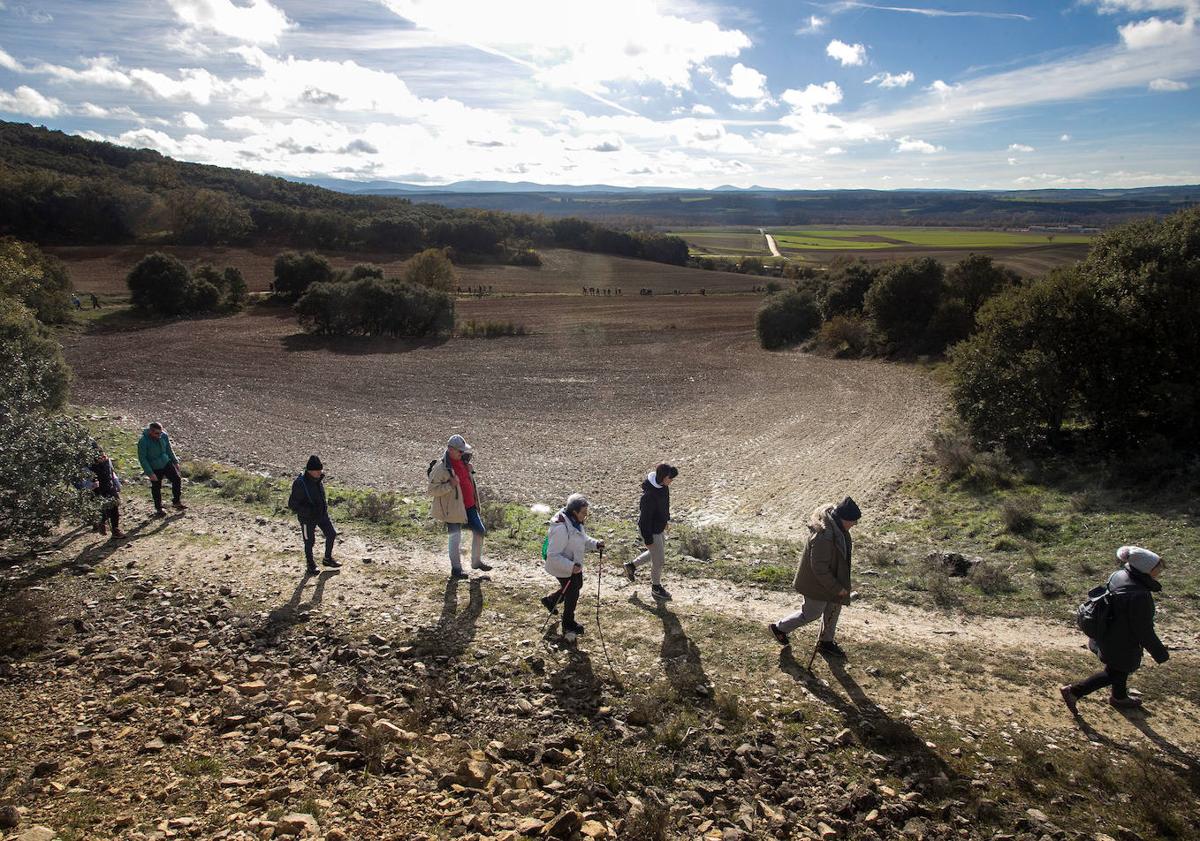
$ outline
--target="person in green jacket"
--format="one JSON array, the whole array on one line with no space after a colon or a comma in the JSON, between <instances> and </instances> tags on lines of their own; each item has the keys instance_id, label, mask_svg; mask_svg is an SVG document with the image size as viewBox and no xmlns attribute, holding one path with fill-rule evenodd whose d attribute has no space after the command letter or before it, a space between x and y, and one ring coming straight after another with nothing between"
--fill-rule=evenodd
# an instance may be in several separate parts
<instances>
[{"instance_id":1,"label":"person in green jacket","mask_svg":"<svg viewBox=\"0 0 1200 841\"><path fill-rule=\"evenodd\" d=\"M152 422L144 431L138 443L138 458L143 471L150 482L152 496L155 508L155 516L165 516L162 501L162 483L164 478L169 480L172 486L173 508L182 511L187 507L181 500L182 485L178 459L172 451L169 438L160 423Z\"/></svg>"}]
</instances>

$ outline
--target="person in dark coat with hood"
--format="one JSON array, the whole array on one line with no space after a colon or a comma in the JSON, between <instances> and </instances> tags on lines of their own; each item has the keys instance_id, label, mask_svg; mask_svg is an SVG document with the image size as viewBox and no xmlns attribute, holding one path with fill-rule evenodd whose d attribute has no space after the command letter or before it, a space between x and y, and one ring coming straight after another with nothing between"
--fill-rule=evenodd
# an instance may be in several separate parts
<instances>
[{"instance_id":1,"label":"person in dark coat with hood","mask_svg":"<svg viewBox=\"0 0 1200 841\"><path fill-rule=\"evenodd\" d=\"M126 536L119 527L120 497L121 483L113 462L101 447L97 444L94 457L88 468L96 477L87 484L101 501L101 517L93 529L102 536L107 533L107 524L111 522L112 540L120 540Z\"/></svg>"},{"instance_id":2,"label":"person in dark coat with hood","mask_svg":"<svg viewBox=\"0 0 1200 841\"><path fill-rule=\"evenodd\" d=\"M677 468L667 463L661 463L647 475L641 486L642 492L639 507L638 529L646 550L632 560L623 565L626 576L630 582L635 581L637 567L649 561L651 565L651 596L658 602L670 601L672 596L661 584L661 575L665 559L665 533L670 527L670 485L679 473Z\"/></svg>"},{"instance_id":3,"label":"person in dark coat with hood","mask_svg":"<svg viewBox=\"0 0 1200 841\"><path fill-rule=\"evenodd\" d=\"M287 506L298 516L302 530L308 575L316 575L318 571L313 555L317 527L321 530L325 538L324 566L336 569L342 565L333 558L333 547L337 533L330 519L323 481L324 475L322 462L317 455L312 455L308 460L305 471L294 480Z\"/></svg>"},{"instance_id":4,"label":"person in dark coat with hood","mask_svg":"<svg viewBox=\"0 0 1200 841\"><path fill-rule=\"evenodd\" d=\"M1155 606L1153 594L1162 590L1159 579L1166 565L1156 553L1136 546L1122 546L1117 551L1117 556L1124 566L1110 576L1107 586L1111 594L1111 621L1102 639L1089 639L1088 646L1104 664L1104 669L1077 683L1059 687L1064 702L1073 715L1078 716L1077 700L1104 687L1111 687L1109 703L1119 709L1138 709L1143 705L1140 699L1129 696L1127 684L1129 675L1140 667L1144 650L1158 663L1165 663L1169 658L1169 652L1157 635L1154 622Z\"/></svg>"}]
</instances>

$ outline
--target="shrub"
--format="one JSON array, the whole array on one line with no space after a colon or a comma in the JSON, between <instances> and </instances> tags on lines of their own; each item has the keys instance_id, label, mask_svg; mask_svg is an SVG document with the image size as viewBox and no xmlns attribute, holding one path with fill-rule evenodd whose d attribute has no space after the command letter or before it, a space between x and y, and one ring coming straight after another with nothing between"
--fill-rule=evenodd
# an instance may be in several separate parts
<instances>
[{"instance_id":1,"label":"shrub","mask_svg":"<svg viewBox=\"0 0 1200 841\"><path fill-rule=\"evenodd\" d=\"M47 329L37 321L29 309L12 298L0 297L0 358L5 362L0 368L0 411L12 415L34 412L52 412L61 409L66 403L70 379L70 370L63 357L60 346Z\"/></svg>"},{"instance_id":2,"label":"shrub","mask_svg":"<svg viewBox=\"0 0 1200 841\"><path fill-rule=\"evenodd\" d=\"M848 263L842 262L835 263L831 269L827 278L824 295L821 301L822 315L828 321L838 316L858 313L863 309L865 294L881 273L881 267L871 265L861 260Z\"/></svg>"},{"instance_id":3,"label":"shrub","mask_svg":"<svg viewBox=\"0 0 1200 841\"><path fill-rule=\"evenodd\" d=\"M1005 289L1019 283L1019 276L1010 269L995 265L991 256L971 254L953 266L946 274L946 285L948 294L962 303L971 323L986 300Z\"/></svg>"},{"instance_id":4,"label":"shrub","mask_svg":"<svg viewBox=\"0 0 1200 841\"><path fill-rule=\"evenodd\" d=\"M817 345L820 349L837 357L854 358L861 357L868 349L870 342L870 328L868 322L859 315L838 315L821 325L817 338Z\"/></svg>"},{"instance_id":5,"label":"shrub","mask_svg":"<svg viewBox=\"0 0 1200 841\"><path fill-rule=\"evenodd\" d=\"M367 492L359 496L353 497L348 506L348 511L351 517L378 524L384 524L394 522L396 518L397 495L391 493Z\"/></svg>"},{"instance_id":6,"label":"shrub","mask_svg":"<svg viewBox=\"0 0 1200 841\"><path fill-rule=\"evenodd\" d=\"M451 262L443 250L430 248L423 251L414 256L405 267L403 278L406 283L446 292L452 291L457 286L457 277Z\"/></svg>"},{"instance_id":7,"label":"shrub","mask_svg":"<svg viewBox=\"0 0 1200 841\"><path fill-rule=\"evenodd\" d=\"M220 496L230 499L236 499L248 504L264 504L277 497L277 490L271 480L265 477L238 473L229 476L222 484L218 492Z\"/></svg>"},{"instance_id":8,"label":"shrub","mask_svg":"<svg viewBox=\"0 0 1200 841\"><path fill-rule=\"evenodd\" d=\"M223 296L220 288L208 280L195 280L190 287L187 310L193 312L207 312L215 310L220 306Z\"/></svg>"},{"instance_id":9,"label":"shrub","mask_svg":"<svg viewBox=\"0 0 1200 841\"><path fill-rule=\"evenodd\" d=\"M1035 529L1038 523L1037 519L1038 507L1032 500L1021 499L1006 499L1001 506L1001 518L1006 529L1011 533L1019 535L1027 535Z\"/></svg>"},{"instance_id":10,"label":"shrub","mask_svg":"<svg viewBox=\"0 0 1200 841\"><path fill-rule=\"evenodd\" d=\"M301 296L311 285L318 283L327 283L334 280L334 272L328 260L315 252L305 252L287 251L277 255L274 264L274 290L276 294L295 300Z\"/></svg>"},{"instance_id":11,"label":"shrub","mask_svg":"<svg viewBox=\"0 0 1200 841\"><path fill-rule=\"evenodd\" d=\"M1066 595L1066 591L1058 582L1048 578L1040 578L1037 583L1039 591L1043 598L1050 600L1060 598Z\"/></svg>"},{"instance_id":12,"label":"shrub","mask_svg":"<svg viewBox=\"0 0 1200 841\"><path fill-rule=\"evenodd\" d=\"M368 278L344 283L322 283L311 286L294 306L299 321L306 330L328 335L363 335L401 337L423 337L449 332L454 324L454 301L446 292L406 283Z\"/></svg>"},{"instance_id":13,"label":"shrub","mask_svg":"<svg viewBox=\"0 0 1200 841\"><path fill-rule=\"evenodd\" d=\"M716 543L710 530L706 528L699 528L689 527L680 530L680 549L683 554L706 562L711 561L714 554L714 544Z\"/></svg>"},{"instance_id":14,"label":"shrub","mask_svg":"<svg viewBox=\"0 0 1200 841\"><path fill-rule=\"evenodd\" d=\"M345 279L350 280L358 280L366 278L374 278L382 280L384 277L383 269L377 265L369 264L356 264L350 271Z\"/></svg>"},{"instance_id":15,"label":"shrub","mask_svg":"<svg viewBox=\"0 0 1200 841\"><path fill-rule=\"evenodd\" d=\"M141 259L128 274L126 281L131 294L131 301L134 307L140 310L165 315L178 315L190 310L192 302L192 277L186 266L178 258L159 252L155 252Z\"/></svg>"},{"instance_id":16,"label":"shrub","mask_svg":"<svg viewBox=\"0 0 1200 841\"><path fill-rule=\"evenodd\" d=\"M224 284L226 291L227 303L230 308L237 309L244 305L248 297L248 286L240 270L234 267L226 267L223 272Z\"/></svg>"},{"instance_id":17,"label":"shrub","mask_svg":"<svg viewBox=\"0 0 1200 841\"><path fill-rule=\"evenodd\" d=\"M509 263L514 266L539 267L543 265L543 260L540 254L535 250L531 248L514 250L509 259Z\"/></svg>"},{"instance_id":18,"label":"shrub","mask_svg":"<svg viewBox=\"0 0 1200 841\"><path fill-rule=\"evenodd\" d=\"M984 594L990 596L1000 595L1014 592L1016 588L1010 573L1006 570L987 561L983 561L975 566L970 573L970 581Z\"/></svg>"},{"instance_id":19,"label":"shrub","mask_svg":"<svg viewBox=\"0 0 1200 841\"><path fill-rule=\"evenodd\" d=\"M44 254L35 245L11 239L0 240L0 296L10 296L28 307L43 324L59 324L69 321L72 306L70 276L65 266L57 259Z\"/></svg>"},{"instance_id":20,"label":"shrub","mask_svg":"<svg viewBox=\"0 0 1200 841\"><path fill-rule=\"evenodd\" d=\"M930 322L942 301L944 290L944 268L938 260L927 258L918 258L890 266L871 285L864 297L864 311L874 322L877 329L892 351L917 352L939 349L926 332Z\"/></svg>"},{"instance_id":21,"label":"shrub","mask_svg":"<svg viewBox=\"0 0 1200 841\"><path fill-rule=\"evenodd\" d=\"M769 351L796 344L808 338L819 325L821 320L819 307L811 293L795 290L769 296L757 312L756 329L761 346Z\"/></svg>"},{"instance_id":22,"label":"shrub","mask_svg":"<svg viewBox=\"0 0 1200 841\"><path fill-rule=\"evenodd\" d=\"M961 479L967 476L978 455L973 443L960 425L949 424L934 431L930 437L929 457L945 479L953 481Z\"/></svg>"}]
</instances>

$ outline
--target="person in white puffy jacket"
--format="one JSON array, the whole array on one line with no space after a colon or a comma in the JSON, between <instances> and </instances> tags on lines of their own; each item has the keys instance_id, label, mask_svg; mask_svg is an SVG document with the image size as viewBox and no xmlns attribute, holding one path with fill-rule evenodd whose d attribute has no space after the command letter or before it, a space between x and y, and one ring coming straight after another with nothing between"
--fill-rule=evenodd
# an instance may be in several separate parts
<instances>
[{"instance_id":1,"label":"person in white puffy jacket","mask_svg":"<svg viewBox=\"0 0 1200 841\"><path fill-rule=\"evenodd\" d=\"M551 518L546 553L545 570L559 580L560 587L555 592L541 599L542 604L551 614L556 613L560 600L563 605L562 633L578 636L584 632L583 626L575 622L575 609L583 583L583 562L586 551L604 549L604 542L589 537L584 529L589 507L588 499L578 492L569 497L565 506Z\"/></svg>"}]
</instances>

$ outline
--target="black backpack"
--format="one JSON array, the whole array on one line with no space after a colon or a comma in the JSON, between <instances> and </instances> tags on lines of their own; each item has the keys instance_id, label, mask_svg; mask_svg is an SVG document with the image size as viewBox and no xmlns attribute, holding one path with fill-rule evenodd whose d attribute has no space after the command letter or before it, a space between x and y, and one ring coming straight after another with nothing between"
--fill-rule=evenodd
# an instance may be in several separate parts
<instances>
[{"instance_id":1,"label":"black backpack","mask_svg":"<svg viewBox=\"0 0 1200 841\"><path fill-rule=\"evenodd\" d=\"M1106 583L1089 591L1087 598L1077 609L1076 615L1077 627L1090 638L1096 640L1103 639L1111 628L1114 615L1114 605L1111 591Z\"/></svg>"}]
</instances>

